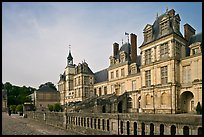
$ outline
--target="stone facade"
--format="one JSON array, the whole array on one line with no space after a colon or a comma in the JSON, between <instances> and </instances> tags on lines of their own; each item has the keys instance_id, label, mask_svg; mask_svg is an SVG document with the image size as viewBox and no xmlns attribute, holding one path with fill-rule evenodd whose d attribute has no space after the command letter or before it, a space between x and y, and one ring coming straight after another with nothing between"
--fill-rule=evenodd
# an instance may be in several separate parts
<instances>
[{"instance_id":1,"label":"stone facade","mask_svg":"<svg viewBox=\"0 0 204 137\"><path fill-rule=\"evenodd\" d=\"M67 110L73 111L96 112L104 112L104 110L110 110L107 112L126 112L149 113L167 113L171 114L182 113L194 113L198 102L202 103L202 33L195 34L195 30L188 24L184 24L184 37L180 31L180 15L175 13L174 9L172 9L157 17L153 25L147 24L144 29L144 40L140 48L140 55L137 55L137 35L130 33L130 43L125 43L119 49L119 44L113 42L113 55L109 57L110 64L107 69L94 73L91 71L86 62L78 65L73 65L73 59L69 53L67 66L64 72L60 77L58 88L61 97L60 99L61 105L67 107ZM87 111L84 109L85 103L91 101ZM105 100L100 106L97 102L102 99ZM114 101L109 100L114 96Z\"/></svg>"}]
</instances>

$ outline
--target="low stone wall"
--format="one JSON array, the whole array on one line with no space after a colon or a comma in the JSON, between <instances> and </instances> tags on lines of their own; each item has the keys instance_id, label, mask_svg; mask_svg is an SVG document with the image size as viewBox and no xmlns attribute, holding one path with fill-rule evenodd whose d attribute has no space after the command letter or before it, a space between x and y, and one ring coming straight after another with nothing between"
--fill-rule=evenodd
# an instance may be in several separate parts
<instances>
[{"instance_id":1,"label":"low stone wall","mask_svg":"<svg viewBox=\"0 0 204 137\"><path fill-rule=\"evenodd\" d=\"M162 134L167 135L173 135L171 134L180 135L188 134L191 135L195 135L202 134L202 115L180 114L149 114L127 113L75 113L53 112L27 112L28 118L37 120L46 124L52 125L57 127L66 129L70 129L76 132L89 135L112 135L116 134L123 135L149 135L151 134L158 135Z\"/></svg>"}]
</instances>

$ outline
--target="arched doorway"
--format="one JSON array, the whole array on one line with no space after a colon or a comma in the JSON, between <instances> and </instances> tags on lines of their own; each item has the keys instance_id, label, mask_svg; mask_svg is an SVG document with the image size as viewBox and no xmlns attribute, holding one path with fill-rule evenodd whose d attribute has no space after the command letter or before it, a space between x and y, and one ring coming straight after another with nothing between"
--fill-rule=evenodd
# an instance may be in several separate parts
<instances>
[{"instance_id":1,"label":"arched doorway","mask_svg":"<svg viewBox=\"0 0 204 137\"><path fill-rule=\"evenodd\" d=\"M193 92L187 91L186 91L182 93L181 96L181 112L186 113L190 112L194 110L194 97L192 93Z\"/></svg>"},{"instance_id":2,"label":"arched doorway","mask_svg":"<svg viewBox=\"0 0 204 137\"><path fill-rule=\"evenodd\" d=\"M189 135L189 127L188 126L184 126L183 129L183 135Z\"/></svg>"},{"instance_id":3,"label":"arched doorway","mask_svg":"<svg viewBox=\"0 0 204 137\"><path fill-rule=\"evenodd\" d=\"M118 104L118 113L122 113L122 102L121 100Z\"/></svg>"},{"instance_id":4,"label":"arched doorway","mask_svg":"<svg viewBox=\"0 0 204 137\"><path fill-rule=\"evenodd\" d=\"M130 123L131 122L127 121L127 135L130 135Z\"/></svg>"}]
</instances>

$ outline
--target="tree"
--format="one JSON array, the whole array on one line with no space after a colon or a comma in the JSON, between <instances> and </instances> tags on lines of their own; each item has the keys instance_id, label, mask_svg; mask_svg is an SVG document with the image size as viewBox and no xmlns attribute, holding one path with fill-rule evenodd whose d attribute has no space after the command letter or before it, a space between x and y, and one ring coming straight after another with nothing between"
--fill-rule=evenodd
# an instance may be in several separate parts
<instances>
[{"instance_id":1,"label":"tree","mask_svg":"<svg viewBox=\"0 0 204 137\"><path fill-rule=\"evenodd\" d=\"M18 112L23 112L23 105L17 105L16 110Z\"/></svg>"},{"instance_id":2,"label":"tree","mask_svg":"<svg viewBox=\"0 0 204 137\"><path fill-rule=\"evenodd\" d=\"M16 111L16 105L10 105L10 109L12 112L13 113L17 112Z\"/></svg>"},{"instance_id":3,"label":"tree","mask_svg":"<svg viewBox=\"0 0 204 137\"><path fill-rule=\"evenodd\" d=\"M54 111L58 112L61 111L62 108L61 107L60 103L56 103L55 105L54 103Z\"/></svg>"},{"instance_id":4,"label":"tree","mask_svg":"<svg viewBox=\"0 0 204 137\"><path fill-rule=\"evenodd\" d=\"M44 84L42 84L38 87L40 88L46 85L51 88L55 90L57 90L55 86L52 82L47 82Z\"/></svg>"},{"instance_id":5,"label":"tree","mask_svg":"<svg viewBox=\"0 0 204 137\"><path fill-rule=\"evenodd\" d=\"M48 108L50 112L51 110L51 113L54 109L53 105L48 104Z\"/></svg>"}]
</instances>

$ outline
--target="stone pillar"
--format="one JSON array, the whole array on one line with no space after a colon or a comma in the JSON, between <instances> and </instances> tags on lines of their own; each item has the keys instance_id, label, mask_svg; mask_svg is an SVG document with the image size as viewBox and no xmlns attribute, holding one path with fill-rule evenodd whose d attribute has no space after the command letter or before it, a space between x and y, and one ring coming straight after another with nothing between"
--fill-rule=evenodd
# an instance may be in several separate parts
<instances>
[{"instance_id":1,"label":"stone pillar","mask_svg":"<svg viewBox=\"0 0 204 137\"><path fill-rule=\"evenodd\" d=\"M66 130L67 128L67 113L65 111L63 114L64 119L63 120L63 126Z\"/></svg>"}]
</instances>

